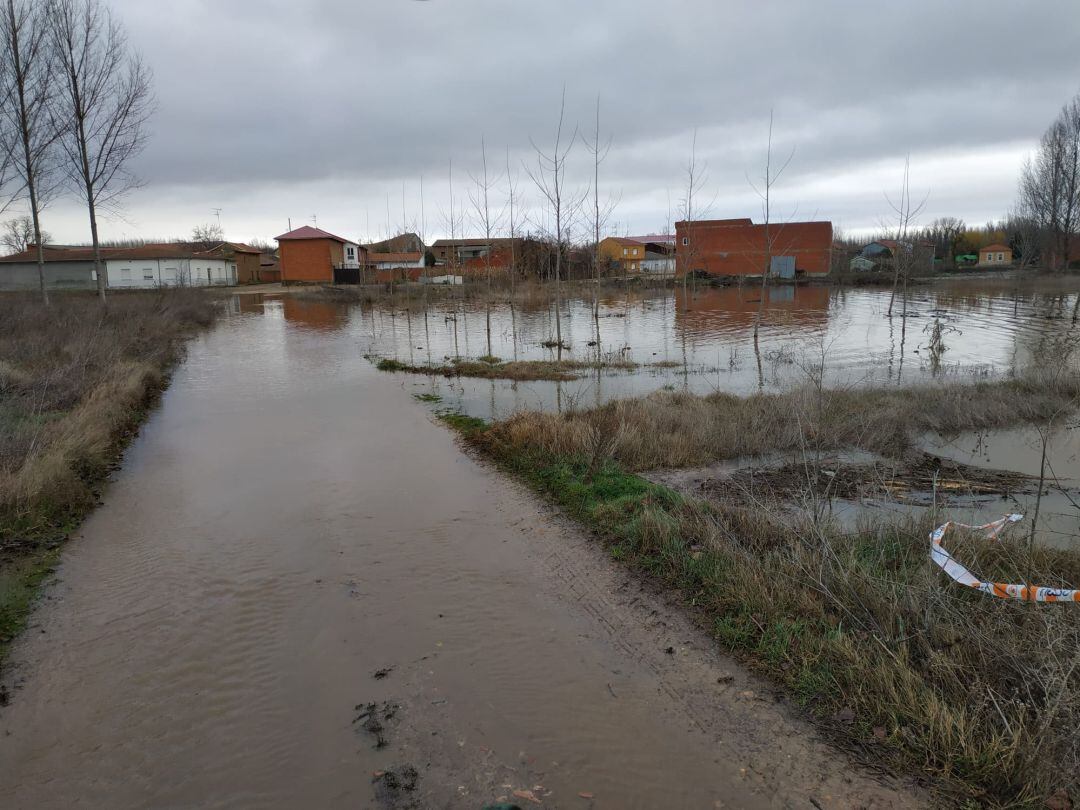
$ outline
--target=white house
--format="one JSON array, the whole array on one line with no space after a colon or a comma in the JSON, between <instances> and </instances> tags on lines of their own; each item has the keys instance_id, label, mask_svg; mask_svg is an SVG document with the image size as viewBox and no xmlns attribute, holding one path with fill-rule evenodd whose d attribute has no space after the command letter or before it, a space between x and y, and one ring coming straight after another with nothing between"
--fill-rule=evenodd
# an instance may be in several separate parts
<instances>
[{"instance_id":1,"label":"white house","mask_svg":"<svg viewBox=\"0 0 1080 810\"><path fill-rule=\"evenodd\" d=\"M185 256L177 249L172 257L141 257L109 258L105 259L108 288L149 288L179 286L231 286L237 283L236 261L225 258L197 254Z\"/></svg>"},{"instance_id":2,"label":"white house","mask_svg":"<svg viewBox=\"0 0 1080 810\"><path fill-rule=\"evenodd\" d=\"M424 254L420 252L371 253L367 257L368 265L376 270L409 269L424 268Z\"/></svg>"},{"instance_id":3,"label":"white house","mask_svg":"<svg viewBox=\"0 0 1080 810\"><path fill-rule=\"evenodd\" d=\"M107 247L101 249L101 257L105 267L107 287L115 289L185 286L228 286L238 284L236 257L238 253L236 244L220 243L209 248L201 244L179 243L156 243L123 248ZM93 249L85 246L46 245L44 251L48 286L91 289L96 286ZM36 250L27 250L0 260L0 289L37 288Z\"/></svg>"}]
</instances>

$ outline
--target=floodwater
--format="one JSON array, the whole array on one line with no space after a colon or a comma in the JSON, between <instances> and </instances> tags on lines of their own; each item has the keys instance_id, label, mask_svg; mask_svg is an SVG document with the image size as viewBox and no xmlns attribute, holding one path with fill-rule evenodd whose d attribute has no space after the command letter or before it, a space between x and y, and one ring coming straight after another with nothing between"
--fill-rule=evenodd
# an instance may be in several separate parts
<instances>
[{"instance_id":1,"label":"floodwater","mask_svg":"<svg viewBox=\"0 0 1080 810\"><path fill-rule=\"evenodd\" d=\"M720 390L739 394L784 388L817 373L836 385L905 383L931 377L984 378L1020 370L1039 356L1058 356L1061 345L1080 341L1080 286L1075 282L1018 285L1006 279L960 279L911 288L904 318L899 297L889 318L889 289L810 286L768 287L756 353L752 329L762 293L757 287L700 288L696 291L663 289L605 292L600 304L599 354L640 363L637 371L607 371L570 382L522 382L463 379L426 381L427 390L441 395L448 404L480 418L501 418L521 409L564 410L647 393L663 388L705 393ZM352 330L368 352L417 364L488 355L485 305L451 298L430 302L426 313L380 306L347 309L326 303L326 321ZM549 300L510 307L504 303L491 307L491 354L503 359L553 359L557 352L541 345L555 336L554 311ZM595 359L596 328L589 299L573 298L562 303L564 358ZM940 341L934 344L935 323Z\"/></svg>"},{"instance_id":2,"label":"floodwater","mask_svg":"<svg viewBox=\"0 0 1080 810\"><path fill-rule=\"evenodd\" d=\"M377 372L365 357L372 327L386 341L390 327L364 311L287 298L241 303L210 332L194 340L161 404L130 448L100 507L65 548L62 565L3 676L12 701L0 710L0 803L4 808L355 807L474 808L526 790L548 807L905 807L921 803L918 793L865 776L829 748L681 615L604 557L598 546L498 474L470 458L412 397L409 381ZM382 731L355 720L368 703L375 703ZM405 787L389 788L388 768Z\"/></svg>"},{"instance_id":3,"label":"floodwater","mask_svg":"<svg viewBox=\"0 0 1080 810\"><path fill-rule=\"evenodd\" d=\"M1021 283L1005 278L948 280L910 289L906 306L898 298L889 319L889 289L811 286L766 288L758 351L754 350L753 329L762 293L755 287L606 291L600 302L599 354L640 363L638 370L594 372L571 382L485 380L398 375L409 389L440 395L444 405L485 419L504 418L520 409L566 410L666 389L743 394L784 389L820 373L829 385L901 384L934 379L985 380L1019 372L1033 363L1059 363L1080 345L1080 283L1074 280ZM425 314L376 306L338 311L368 352L419 364L488 354L486 313L483 305L450 299L433 302ZM1050 439L1048 477L1039 509L1039 541L1061 546L1076 545L1080 518L1080 431L1062 426ZM927 438L926 451L968 464L1038 476L1042 445L1032 429ZM553 308L548 301L509 307L504 303L492 308L492 354L503 359L552 359L556 351L541 345L555 335ZM1036 499L1033 492L952 499L948 516L968 523L984 523L1011 511L1032 515ZM595 358L596 329L591 299L571 298L562 305L562 330L570 358ZM922 505L890 502L836 502L837 516L852 524L864 512L913 512Z\"/></svg>"}]
</instances>

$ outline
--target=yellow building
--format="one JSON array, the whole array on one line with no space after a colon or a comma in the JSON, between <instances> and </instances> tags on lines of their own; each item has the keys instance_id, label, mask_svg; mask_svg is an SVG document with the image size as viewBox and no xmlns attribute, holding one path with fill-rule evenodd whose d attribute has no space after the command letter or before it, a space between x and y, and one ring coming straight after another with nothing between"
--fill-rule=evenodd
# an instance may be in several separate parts
<instances>
[{"instance_id":1,"label":"yellow building","mask_svg":"<svg viewBox=\"0 0 1080 810\"><path fill-rule=\"evenodd\" d=\"M646 245L636 240L622 237L613 236L603 239L600 243L600 253L602 260L616 264L622 272L630 273L641 272L642 268L641 263L646 259Z\"/></svg>"}]
</instances>

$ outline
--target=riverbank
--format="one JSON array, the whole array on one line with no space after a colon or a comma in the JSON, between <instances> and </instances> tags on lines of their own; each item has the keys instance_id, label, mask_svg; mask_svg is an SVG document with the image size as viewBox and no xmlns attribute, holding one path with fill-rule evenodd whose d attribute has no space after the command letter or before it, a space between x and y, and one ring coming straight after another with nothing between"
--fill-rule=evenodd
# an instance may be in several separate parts
<instances>
[{"instance_id":1,"label":"riverbank","mask_svg":"<svg viewBox=\"0 0 1080 810\"><path fill-rule=\"evenodd\" d=\"M10 643L24 625L38 586L57 560L61 543L99 501L100 488L126 443L136 431L167 382L168 372L181 354L183 338L213 323L221 302L198 290L172 290L165 292L117 293L103 308L93 295L59 294L47 308L33 295L0 295L0 607L0 666Z\"/></svg>"},{"instance_id":2,"label":"riverbank","mask_svg":"<svg viewBox=\"0 0 1080 810\"><path fill-rule=\"evenodd\" d=\"M454 414L443 417L473 446L556 503L601 538L612 557L680 596L685 607L719 643L780 684L838 741L863 758L927 778L950 801L1002 806L1041 806L1050 796L1077 795L1080 747L1075 731L1080 719L1080 619L1073 605L1036 605L996 599L959 587L928 563L928 534L938 519L932 508L914 517L870 520L847 530L808 509L797 519L758 504L689 497L637 474L653 467L679 467L778 449L798 452L809 464L820 447L862 447L889 454L905 454L919 430L1002 426L1046 419L1077 402L1078 384L1073 375L1053 375L982 384L854 391L814 389L744 398L663 394L563 415L526 413L492 425ZM1031 547L1021 531L994 544L960 534L949 538L950 550L990 580L1076 587L1080 582L1080 551Z\"/></svg>"}]
</instances>

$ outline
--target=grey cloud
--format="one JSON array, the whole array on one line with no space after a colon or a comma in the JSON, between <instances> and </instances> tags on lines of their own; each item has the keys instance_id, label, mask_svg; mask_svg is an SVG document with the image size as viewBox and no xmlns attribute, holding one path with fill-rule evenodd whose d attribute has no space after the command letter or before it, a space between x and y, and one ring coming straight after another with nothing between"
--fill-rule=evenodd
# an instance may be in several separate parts
<instances>
[{"instance_id":1,"label":"grey cloud","mask_svg":"<svg viewBox=\"0 0 1080 810\"><path fill-rule=\"evenodd\" d=\"M132 202L134 220L154 220L154 198L186 198L200 188L246 222L244 190L294 206L294 213L318 209L354 224L385 209L385 196L408 180L407 207L416 209L418 176L428 177L431 211L444 203L443 179L451 156L462 171L476 165L481 133L500 161L509 145L515 167L530 154L529 139L550 140L564 82L568 121L590 129L595 98L601 96L603 124L615 141L607 168L610 185L635 202L622 218L631 229L664 222L667 192L677 193L694 126L718 196L754 202L743 176L760 157L770 108L776 111L777 150L797 149L787 181L794 190L816 177L886 160L983 150L1036 139L1061 104L1080 87L1080 10L1072 0L949 2L914 0L897 6L828 0L759 3L683 0L655 3L627 0L508 2L504 0L310 0L191 0L167 4L140 0L112 0L154 70L159 104L152 140L138 167L148 186ZM877 223L880 211L859 213L872 193L808 200L811 209L865 227ZM986 210L988 201L951 188L939 190L962 217ZM999 214L1008 207L1015 166L1001 165ZM310 188L339 183L350 191L312 199Z\"/></svg>"}]
</instances>

